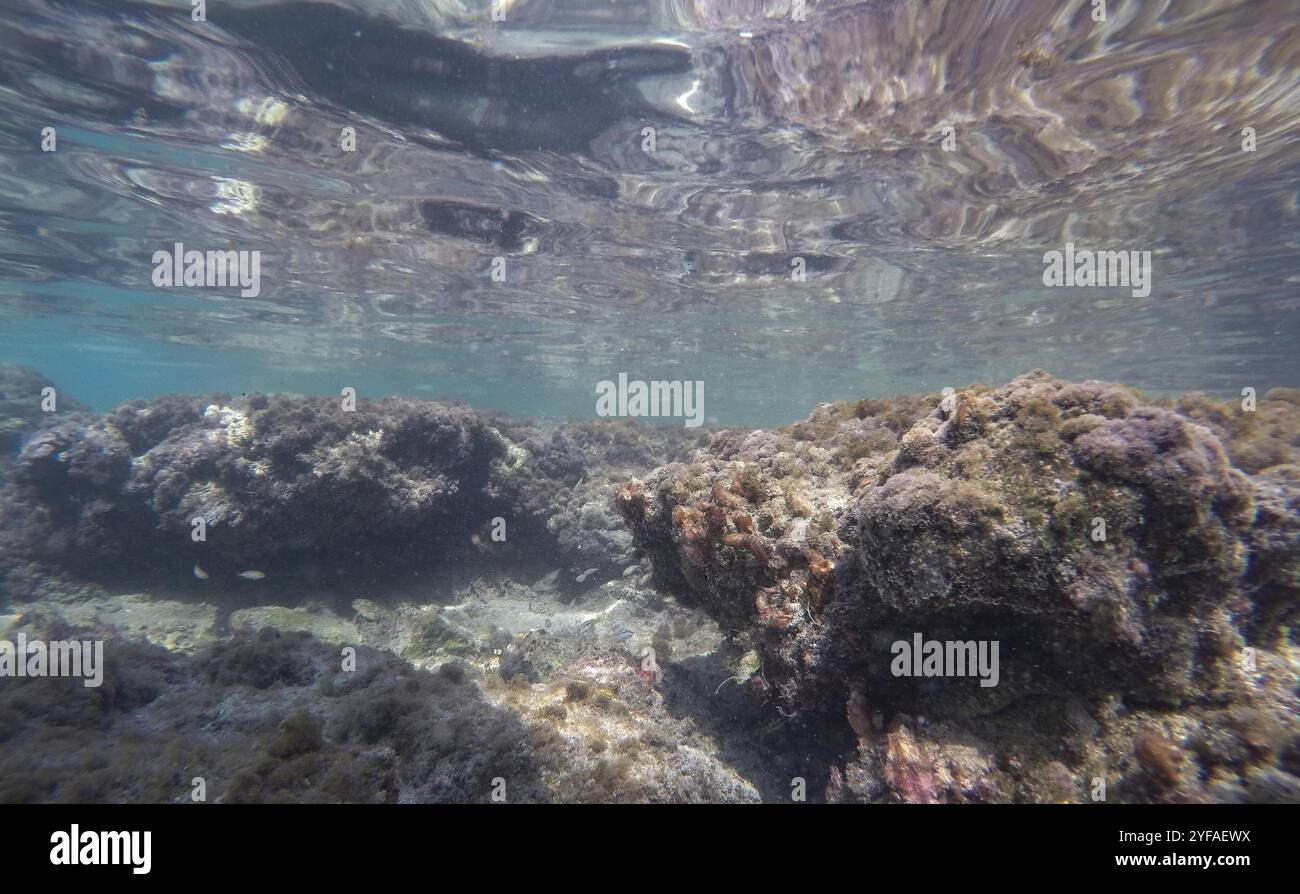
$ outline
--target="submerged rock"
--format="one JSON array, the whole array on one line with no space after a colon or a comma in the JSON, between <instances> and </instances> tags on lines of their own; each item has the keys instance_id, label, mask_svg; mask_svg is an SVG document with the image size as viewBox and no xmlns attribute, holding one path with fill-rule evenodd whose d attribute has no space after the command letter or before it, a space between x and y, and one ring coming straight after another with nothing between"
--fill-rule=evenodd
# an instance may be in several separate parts
<instances>
[{"instance_id":1,"label":"submerged rock","mask_svg":"<svg viewBox=\"0 0 1300 894\"><path fill-rule=\"evenodd\" d=\"M465 407L396 399L345 411L336 400L261 396L235 403L217 395L204 401L177 397L127 405L100 419L84 413L34 433L19 456L15 476L26 502L41 509L31 520L47 530L29 538L38 554L98 574L129 574L132 567L183 556L187 567L201 558L217 576L239 573L253 561L305 551L361 551L388 538L437 537L439 524L469 514L486 478L488 461L503 448L475 414Z\"/></svg>"},{"instance_id":2,"label":"submerged rock","mask_svg":"<svg viewBox=\"0 0 1300 894\"><path fill-rule=\"evenodd\" d=\"M891 734L861 749L874 768L861 796L879 798L878 781L903 800L949 799L957 789L931 792L947 758L938 753L987 726L986 758L1026 748L1021 729L1044 704L1055 704L1053 727L1068 739L1064 706L1082 701L1093 714L1110 699L1193 715L1205 704L1250 704L1262 698L1248 670L1245 648L1276 640L1298 603L1295 478L1254 479L1233 465L1215 433L1171 409L1149 405L1129 389L1093 382L1066 384L1039 371L997 389L976 386L960 394L823 406L805 422L771 432L721 433L689 463L672 464L622 488L616 502L665 585L704 607L760 650L765 671L750 682L789 712L839 714L857 692L885 719L922 716L953 729L892 721ZM1001 644L1001 681L987 689L972 679L895 677L892 645L917 633L941 642ZM1008 798L1006 783L983 786ZM960 797L986 799L976 787ZM840 774L838 793L853 789ZM1044 759L1061 742L1043 746Z\"/></svg>"},{"instance_id":3,"label":"submerged rock","mask_svg":"<svg viewBox=\"0 0 1300 894\"><path fill-rule=\"evenodd\" d=\"M42 406L47 389L54 389L54 411L66 414L85 410L84 405L59 393L52 382L36 371L10 364L0 364L0 465L7 463L20 446L25 436L49 420L52 414L45 411Z\"/></svg>"},{"instance_id":4,"label":"submerged rock","mask_svg":"<svg viewBox=\"0 0 1300 894\"><path fill-rule=\"evenodd\" d=\"M32 433L18 455L6 507L6 541L14 554L58 564L90 577L138 579L150 572L191 575L197 562L212 580L226 580L253 568L296 574L301 568L378 571L419 570L443 558L557 556L577 572L595 566L613 575L632 558L632 540L608 497L626 477L625 467L644 470L682 454L680 432L658 433L624 423L576 423L545 426L484 416L460 404L393 398L345 409L336 399L255 395L235 401L225 394L200 397L174 396L128 402L102 417L84 412L63 413ZM503 540L491 535L500 518Z\"/></svg>"},{"instance_id":5,"label":"submerged rock","mask_svg":"<svg viewBox=\"0 0 1300 894\"><path fill-rule=\"evenodd\" d=\"M510 444L506 459L495 462L488 492L516 509L518 519L544 529L546 540L553 540L577 575L595 566L595 573L608 578L617 576L636 557L632 534L615 509L613 495L633 474L647 473L659 465L685 458L708 442L705 434L670 426L638 426L628 420L571 422L562 424L531 423L505 418L495 420Z\"/></svg>"},{"instance_id":6,"label":"submerged rock","mask_svg":"<svg viewBox=\"0 0 1300 894\"><path fill-rule=\"evenodd\" d=\"M78 680L39 678L8 680L0 691L0 802L187 802L197 775L210 802L477 802L756 801L757 789L724 759L717 744L667 707L664 694L637 672L636 653L575 633L583 613L552 602L534 607L526 587L478 581L453 612L466 637L447 626L431 606L354 601L355 622L335 615L325 606L263 606L235 611L222 634L212 608L126 595L78 603L31 603L14 615L0 614L0 638L105 640L103 689L85 689ZM516 624L544 623L556 632L501 630L490 619ZM522 655L538 673L527 674L509 657ZM618 617L619 598L604 613ZM642 630L655 616L633 621ZM717 641L716 627L702 638Z\"/></svg>"},{"instance_id":7,"label":"submerged rock","mask_svg":"<svg viewBox=\"0 0 1300 894\"><path fill-rule=\"evenodd\" d=\"M539 779L539 736L512 714L488 704L477 684L454 668L434 673L416 670L399 658L363 646L357 649L355 671L342 670L338 650L304 633L280 633L269 628L216 642L192 657L125 640L108 644L103 689L83 689L79 680L31 677L0 688L0 802L189 802L195 777L203 778L205 800L217 803L262 802L487 802L492 796L496 779L506 779L508 800L524 802L550 799Z\"/></svg>"}]
</instances>

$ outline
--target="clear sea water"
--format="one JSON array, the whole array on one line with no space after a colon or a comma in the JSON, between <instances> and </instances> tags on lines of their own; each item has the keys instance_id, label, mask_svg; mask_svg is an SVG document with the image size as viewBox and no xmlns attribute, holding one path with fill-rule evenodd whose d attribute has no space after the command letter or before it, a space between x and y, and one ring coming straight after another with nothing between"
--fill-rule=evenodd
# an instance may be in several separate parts
<instances>
[{"instance_id":1,"label":"clear sea water","mask_svg":"<svg viewBox=\"0 0 1300 894\"><path fill-rule=\"evenodd\" d=\"M489 2L207 3L205 21L192 21L189 3L5 1L0 22L0 358L37 368L94 408L174 391L275 391L446 396L533 416L594 416L596 382L615 377L704 380L707 414L723 424L783 424L823 401L1002 381L1038 366L1064 378L1120 380L1156 392L1203 390L1222 395L1297 384L1300 83L1295 38L1300 12L1293 2L1110 3L1105 22L1093 21L1089 3L810 3L805 21L793 21L789 2L507 2L495 22ZM261 292L153 286L153 254L179 241L191 249L261 252ZM1093 250L1150 251L1151 289L1044 287L1044 254L1071 243ZM344 127L355 130L355 152L342 149ZM42 151L43 128L56 134L55 151ZM493 258L504 259L504 281L492 281ZM792 277L794 258L805 259L806 279Z\"/></svg>"}]
</instances>

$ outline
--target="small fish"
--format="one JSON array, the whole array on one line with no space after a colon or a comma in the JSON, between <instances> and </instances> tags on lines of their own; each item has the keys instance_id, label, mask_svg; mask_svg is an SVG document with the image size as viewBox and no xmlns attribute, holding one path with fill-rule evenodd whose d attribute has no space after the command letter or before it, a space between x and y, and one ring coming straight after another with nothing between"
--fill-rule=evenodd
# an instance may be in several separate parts
<instances>
[{"instance_id":1,"label":"small fish","mask_svg":"<svg viewBox=\"0 0 1300 894\"><path fill-rule=\"evenodd\" d=\"M580 583L585 582L588 577L595 573L598 569L594 567L584 571L575 578L576 581Z\"/></svg>"},{"instance_id":2,"label":"small fish","mask_svg":"<svg viewBox=\"0 0 1300 894\"><path fill-rule=\"evenodd\" d=\"M633 637L635 632L630 629L625 628L618 631L613 638L616 642L623 642Z\"/></svg>"},{"instance_id":3,"label":"small fish","mask_svg":"<svg viewBox=\"0 0 1300 894\"><path fill-rule=\"evenodd\" d=\"M196 563L193 568L193 573L196 578L200 580L205 580L209 579L209 574L200 565Z\"/></svg>"},{"instance_id":4,"label":"small fish","mask_svg":"<svg viewBox=\"0 0 1300 894\"><path fill-rule=\"evenodd\" d=\"M538 591L549 589L553 587L555 581L560 573L560 569L556 569L531 585L531 590Z\"/></svg>"},{"instance_id":5,"label":"small fish","mask_svg":"<svg viewBox=\"0 0 1300 894\"><path fill-rule=\"evenodd\" d=\"M260 580L265 578L266 576L263 572L255 570L249 570L238 573L238 577L249 580Z\"/></svg>"},{"instance_id":6,"label":"small fish","mask_svg":"<svg viewBox=\"0 0 1300 894\"><path fill-rule=\"evenodd\" d=\"M598 619L592 618L581 623L578 628L578 634L584 634L593 630Z\"/></svg>"}]
</instances>

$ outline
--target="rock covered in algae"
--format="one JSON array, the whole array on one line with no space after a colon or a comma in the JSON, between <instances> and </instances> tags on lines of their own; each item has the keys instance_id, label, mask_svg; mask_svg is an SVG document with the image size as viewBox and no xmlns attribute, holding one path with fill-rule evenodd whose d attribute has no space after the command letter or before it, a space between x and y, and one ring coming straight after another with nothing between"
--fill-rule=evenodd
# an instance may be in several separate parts
<instances>
[{"instance_id":1,"label":"rock covered in algae","mask_svg":"<svg viewBox=\"0 0 1300 894\"><path fill-rule=\"evenodd\" d=\"M103 687L86 689L78 678L26 677L0 689L0 802L190 802L193 777L204 777L208 802L511 803L645 801L757 801L755 789L715 754L710 742L670 714L625 656L605 650L576 661L545 686L502 678L455 659L430 670L418 669L390 652L355 643L355 664L345 664L340 649L310 634L268 628L234 630L229 636L171 651L118 635L104 649ZM99 626L79 627L28 612L0 632L11 637L18 628L34 639L100 638L108 631Z\"/></svg>"},{"instance_id":2,"label":"rock covered in algae","mask_svg":"<svg viewBox=\"0 0 1300 894\"><path fill-rule=\"evenodd\" d=\"M44 507L52 545L64 540L83 563L129 562L149 553L177 553L190 544L196 518L203 521L207 556L248 562L297 550L359 548L387 537L438 536L438 525L474 511L471 503L481 492L490 459L504 449L476 414L462 406L395 399L343 411L336 399L257 397L238 403L216 395L206 399L172 397L125 406L104 417L79 416L35 432L23 447L15 476L29 501Z\"/></svg>"},{"instance_id":3,"label":"rock covered in algae","mask_svg":"<svg viewBox=\"0 0 1300 894\"><path fill-rule=\"evenodd\" d=\"M646 471L686 452L680 429L654 429L621 422L533 423L481 414L462 404L399 398L359 402L350 410L333 398L254 395L239 399L220 394L130 401L101 416L74 409L52 417L24 415L27 434L10 475L3 475L5 545L9 554L55 563L91 577L133 578L152 568L184 574L197 562L222 581L253 567L292 573L305 564L357 569L417 570L432 557L453 558L470 556L508 558L530 553L569 564L574 576L593 567L611 577L634 560L632 539L609 498L631 470ZM494 518L504 520L505 540L491 538ZM197 521L203 523L202 541L194 539Z\"/></svg>"},{"instance_id":4,"label":"rock covered in algae","mask_svg":"<svg viewBox=\"0 0 1300 894\"><path fill-rule=\"evenodd\" d=\"M59 393L53 382L34 370L11 364L0 364L0 465L7 463L20 446L24 436L43 425L56 413L66 414L85 410L84 405ZM53 411L46 412L45 396L51 392L46 389L53 390Z\"/></svg>"},{"instance_id":5,"label":"rock covered in algae","mask_svg":"<svg viewBox=\"0 0 1300 894\"><path fill-rule=\"evenodd\" d=\"M533 422L500 416L492 422L508 443L506 456L494 462L488 492L513 509L521 523L535 526L544 541L552 541L576 572L594 568L602 576L614 576L635 560L635 546L630 532L615 509L612 497L632 474L647 473L659 465L684 458L707 442L707 436L675 426L645 426L627 420L555 422Z\"/></svg>"},{"instance_id":6,"label":"rock covered in algae","mask_svg":"<svg viewBox=\"0 0 1300 894\"><path fill-rule=\"evenodd\" d=\"M0 710L6 747L0 761L0 800L11 802L188 802L193 776L203 776L210 802L487 802L497 778L507 779L507 794L515 801L545 800L530 731L515 717L490 705L472 680L454 666L437 673L418 671L394 656L365 647L357 649L355 671L342 670L338 650L304 634L243 631L189 656L125 640L114 641L105 653L104 687L84 690L79 680L64 678L27 679L0 692Z\"/></svg>"},{"instance_id":7,"label":"rock covered in algae","mask_svg":"<svg viewBox=\"0 0 1300 894\"><path fill-rule=\"evenodd\" d=\"M1219 436L1171 407L1151 405L1130 389L1096 382L1069 384L1037 371L996 389L978 386L951 394L822 406L807 421L771 432L722 433L690 462L670 465L621 489L616 501L663 582L704 607L760 650L765 672L750 681L787 711L837 714L859 692L889 731L864 738L865 784L854 797L881 797L880 783L900 799L998 799L989 793L1048 791L1058 771L1022 756L1017 774L925 794L946 767L994 765L1016 750L1049 754L1073 735L1062 718L1104 740L1110 731L1124 730L1112 752L1141 733L1108 716L1116 701L1198 716L1206 705L1272 703L1272 717L1295 716L1282 695L1264 695L1243 650L1279 639L1297 606L1296 478L1282 472L1296 455L1289 443L1269 472L1252 476L1234 466ZM999 642L1002 680L987 689L975 681L894 676L892 645L918 634L943 642ZM952 752L969 747L985 755L974 763ZM832 789L852 791L843 772ZM925 717L924 726L900 718Z\"/></svg>"}]
</instances>

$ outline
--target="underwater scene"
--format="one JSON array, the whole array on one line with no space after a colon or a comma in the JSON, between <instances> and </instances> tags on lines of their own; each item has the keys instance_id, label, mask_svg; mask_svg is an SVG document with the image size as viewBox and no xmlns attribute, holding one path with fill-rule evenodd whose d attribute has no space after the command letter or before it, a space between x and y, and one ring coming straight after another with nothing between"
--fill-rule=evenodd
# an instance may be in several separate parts
<instances>
[{"instance_id":1,"label":"underwater scene","mask_svg":"<svg viewBox=\"0 0 1300 894\"><path fill-rule=\"evenodd\" d=\"M0 0L0 803L343 803L1300 804L1300 3L1271 0Z\"/></svg>"}]
</instances>

